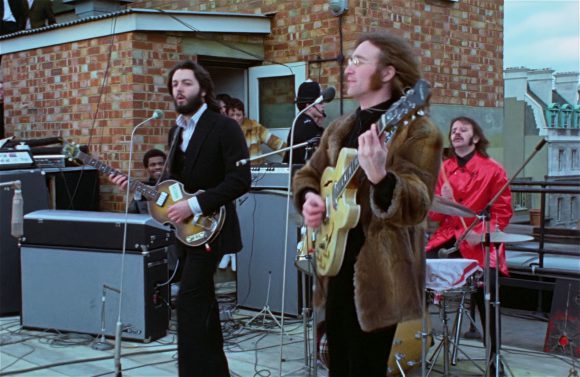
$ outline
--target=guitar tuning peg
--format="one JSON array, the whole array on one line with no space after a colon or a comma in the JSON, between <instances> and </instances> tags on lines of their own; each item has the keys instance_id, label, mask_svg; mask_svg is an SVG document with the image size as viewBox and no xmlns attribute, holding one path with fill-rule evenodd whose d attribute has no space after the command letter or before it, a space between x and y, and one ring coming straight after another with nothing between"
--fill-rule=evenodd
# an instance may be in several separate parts
<instances>
[{"instance_id":1,"label":"guitar tuning peg","mask_svg":"<svg viewBox=\"0 0 580 377\"><path fill-rule=\"evenodd\" d=\"M424 116L425 114L424 110L420 110L416 113L420 116Z\"/></svg>"},{"instance_id":2,"label":"guitar tuning peg","mask_svg":"<svg viewBox=\"0 0 580 377\"><path fill-rule=\"evenodd\" d=\"M406 120L402 123L406 126L410 123L408 122L410 121Z\"/></svg>"},{"instance_id":3,"label":"guitar tuning peg","mask_svg":"<svg viewBox=\"0 0 580 377\"><path fill-rule=\"evenodd\" d=\"M415 121L417 118L414 114L413 116L412 114L411 121Z\"/></svg>"}]
</instances>

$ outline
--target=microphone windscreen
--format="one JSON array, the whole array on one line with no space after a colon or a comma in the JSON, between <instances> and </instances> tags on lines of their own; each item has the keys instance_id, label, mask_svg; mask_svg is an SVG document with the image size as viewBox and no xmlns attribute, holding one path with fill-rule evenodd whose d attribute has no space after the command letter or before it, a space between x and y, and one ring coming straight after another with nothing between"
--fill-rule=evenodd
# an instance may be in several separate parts
<instances>
[{"instance_id":1,"label":"microphone windscreen","mask_svg":"<svg viewBox=\"0 0 580 377\"><path fill-rule=\"evenodd\" d=\"M21 189L18 188L14 190L14 194L12 204L12 210L11 231L11 235L16 238L19 238L23 236L23 198Z\"/></svg>"},{"instance_id":2,"label":"microphone windscreen","mask_svg":"<svg viewBox=\"0 0 580 377\"><path fill-rule=\"evenodd\" d=\"M335 88L333 87L327 87L323 92L322 97L323 95L323 101L325 102L329 102L333 100L335 96L336 92Z\"/></svg>"},{"instance_id":3,"label":"microphone windscreen","mask_svg":"<svg viewBox=\"0 0 580 377\"><path fill-rule=\"evenodd\" d=\"M164 113L163 112L163 111L158 109L156 110L155 110L152 116L153 119L159 119L163 118Z\"/></svg>"}]
</instances>

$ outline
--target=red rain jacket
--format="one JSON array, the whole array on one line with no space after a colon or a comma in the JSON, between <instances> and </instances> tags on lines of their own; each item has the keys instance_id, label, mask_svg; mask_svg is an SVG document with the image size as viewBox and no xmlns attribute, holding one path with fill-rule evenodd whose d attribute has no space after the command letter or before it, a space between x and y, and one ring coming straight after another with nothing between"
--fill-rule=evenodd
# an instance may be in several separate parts
<instances>
[{"instance_id":1,"label":"red rain jacket","mask_svg":"<svg viewBox=\"0 0 580 377\"><path fill-rule=\"evenodd\" d=\"M507 181L506 172L500 164L491 158L487 158L476 152L463 168L459 166L455 156L443 162L435 191L435 195L441 195L441 187L445 183L443 169L453 190L454 198L456 202L471 209L479 214L503 186ZM427 251L438 248L453 238L458 239L465 232L460 217L430 212L429 218L440 223L439 228L432 234L426 247ZM492 232L498 228L503 231L508 224L513 214L511 203L511 194L509 186L497 200L490 210L491 215L490 228ZM464 240L459 246L460 252L464 258L477 260L480 266L484 266L485 257L484 248L482 243L473 245ZM504 244L501 244L499 250L500 270L502 274L507 275L508 271L506 261ZM481 222L471 231L471 235L482 235L484 228ZM495 254L493 247L490 256L490 267L496 267ZM476 218L464 218L465 223L468 228Z\"/></svg>"}]
</instances>

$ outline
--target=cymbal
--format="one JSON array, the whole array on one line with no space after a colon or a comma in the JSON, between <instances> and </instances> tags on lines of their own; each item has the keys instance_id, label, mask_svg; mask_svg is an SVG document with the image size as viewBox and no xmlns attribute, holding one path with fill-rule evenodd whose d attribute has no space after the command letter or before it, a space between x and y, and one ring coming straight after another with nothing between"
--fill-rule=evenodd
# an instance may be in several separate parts
<instances>
[{"instance_id":1,"label":"cymbal","mask_svg":"<svg viewBox=\"0 0 580 377\"><path fill-rule=\"evenodd\" d=\"M439 196L435 196L431 208L432 211L452 216L467 217L475 217L478 215L469 208L457 203Z\"/></svg>"},{"instance_id":2,"label":"cymbal","mask_svg":"<svg viewBox=\"0 0 580 377\"><path fill-rule=\"evenodd\" d=\"M532 241L535 239L531 236L518 234L511 234L496 230L490 233L490 243L515 243ZM480 234L471 232L466 238L466 241L471 244L476 244L481 243L485 241L485 234Z\"/></svg>"}]
</instances>

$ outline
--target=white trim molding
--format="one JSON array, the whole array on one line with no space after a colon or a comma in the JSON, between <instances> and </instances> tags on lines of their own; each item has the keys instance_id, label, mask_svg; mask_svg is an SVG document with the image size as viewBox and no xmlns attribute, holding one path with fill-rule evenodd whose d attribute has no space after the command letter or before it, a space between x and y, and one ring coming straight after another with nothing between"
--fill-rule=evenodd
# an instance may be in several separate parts
<instances>
[{"instance_id":1,"label":"white trim molding","mask_svg":"<svg viewBox=\"0 0 580 377\"><path fill-rule=\"evenodd\" d=\"M266 16L262 15L212 12L166 11L151 9L144 9L133 8L104 15L94 16L32 30L22 31L0 37L0 55L67 43L136 31L183 32L194 33L198 32L211 33L228 33L266 35L271 32L271 20Z\"/></svg>"}]
</instances>

